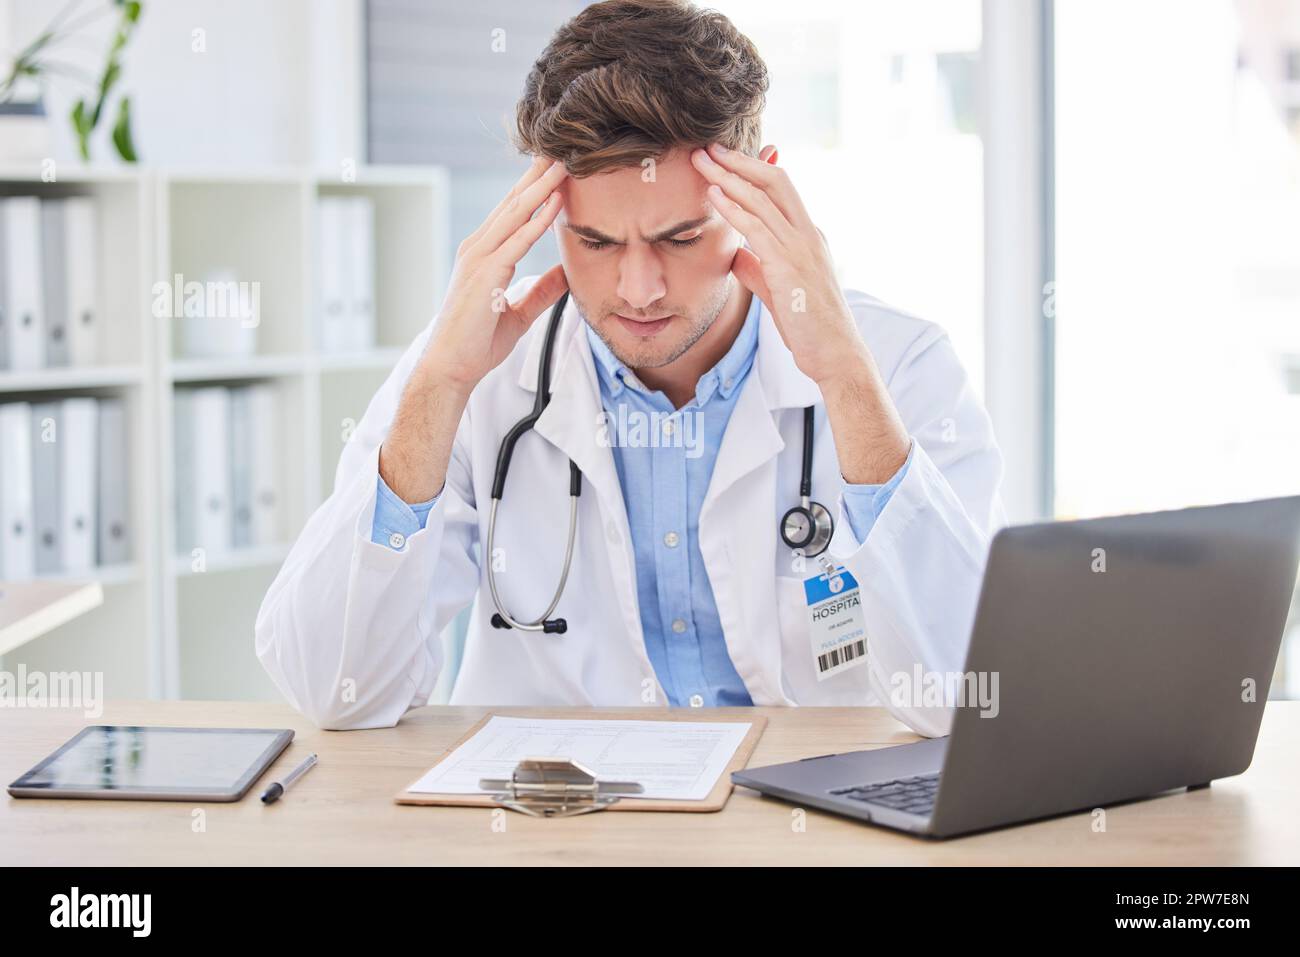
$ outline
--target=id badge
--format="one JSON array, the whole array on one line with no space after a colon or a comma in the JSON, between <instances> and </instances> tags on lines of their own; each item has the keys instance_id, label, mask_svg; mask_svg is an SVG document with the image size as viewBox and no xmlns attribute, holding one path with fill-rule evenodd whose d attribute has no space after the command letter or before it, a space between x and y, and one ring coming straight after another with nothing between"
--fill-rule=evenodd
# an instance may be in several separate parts
<instances>
[{"instance_id":1,"label":"id badge","mask_svg":"<svg viewBox=\"0 0 1300 957\"><path fill-rule=\"evenodd\" d=\"M864 663L867 659L867 636L862 613L859 584L847 569L826 562L820 574L804 581L805 597L810 624L811 652L817 679L821 681Z\"/></svg>"}]
</instances>

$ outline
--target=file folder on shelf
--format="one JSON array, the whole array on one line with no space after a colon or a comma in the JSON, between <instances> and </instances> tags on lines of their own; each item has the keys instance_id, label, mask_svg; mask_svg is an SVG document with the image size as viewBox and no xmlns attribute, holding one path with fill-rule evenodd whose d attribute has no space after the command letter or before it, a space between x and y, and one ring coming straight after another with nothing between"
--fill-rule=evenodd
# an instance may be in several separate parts
<instances>
[{"instance_id":1,"label":"file folder on shelf","mask_svg":"<svg viewBox=\"0 0 1300 957\"><path fill-rule=\"evenodd\" d=\"M193 481L195 546L202 548L209 555L228 551L231 547L231 481L229 455L229 390L221 386L194 389L191 395L191 409L193 428Z\"/></svg>"},{"instance_id":2,"label":"file folder on shelf","mask_svg":"<svg viewBox=\"0 0 1300 957\"><path fill-rule=\"evenodd\" d=\"M7 350L10 369L20 371L40 369L45 365L45 339L41 279L41 217L40 200L33 196L18 196L0 199L0 227L4 232L6 315L8 334Z\"/></svg>"},{"instance_id":3,"label":"file folder on shelf","mask_svg":"<svg viewBox=\"0 0 1300 957\"><path fill-rule=\"evenodd\" d=\"M37 575L48 575L60 572L63 568L61 551L62 522L60 508L60 459L62 432L60 427L61 407L56 401L31 405L34 544L34 570Z\"/></svg>"},{"instance_id":4,"label":"file folder on shelf","mask_svg":"<svg viewBox=\"0 0 1300 957\"><path fill-rule=\"evenodd\" d=\"M374 253L375 219L373 202L367 196L347 197L346 216L346 259L343 265L348 271L347 292L348 296L346 350L358 352L373 349L376 341Z\"/></svg>"},{"instance_id":5,"label":"file folder on shelf","mask_svg":"<svg viewBox=\"0 0 1300 957\"><path fill-rule=\"evenodd\" d=\"M125 563L131 560L129 463L130 453L125 404L120 398L100 399L99 412L98 501L97 506L98 531L97 538L97 556L99 565L112 565Z\"/></svg>"},{"instance_id":6,"label":"file folder on shelf","mask_svg":"<svg viewBox=\"0 0 1300 957\"><path fill-rule=\"evenodd\" d=\"M276 545L281 539L279 524L280 508L278 482L276 429L277 413L274 386L263 383L249 386L249 429L251 444L249 459L252 494L252 543L258 545Z\"/></svg>"},{"instance_id":7,"label":"file folder on shelf","mask_svg":"<svg viewBox=\"0 0 1300 957\"><path fill-rule=\"evenodd\" d=\"M98 348L98 327L100 322L98 296L98 220L95 200L89 197L71 197L63 201L64 261L68 362L75 366L92 365L99 361Z\"/></svg>"},{"instance_id":8,"label":"file folder on shelf","mask_svg":"<svg viewBox=\"0 0 1300 957\"><path fill-rule=\"evenodd\" d=\"M88 571L94 567L95 561L97 444L98 407L95 398L69 398L62 402L60 446L61 483L62 547L63 571L75 573Z\"/></svg>"},{"instance_id":9,"label":"file folder on shelf","mask_svg":"<svg viewBox=\"0 0 1300 957\"><path fill-rule=\"evenodd\" d=\"M51 367L68 365L69 361L67 317L68 311L66 268L64 205L63 200L43 200L40 204L41 219L42 285L45 320L44 365Z\"/></svg>"},{"instance_id":10,"label":"file folder on shelf","mask_svg":"<svg viewBox=\"0 0 1300 957\"><path fill-rule=\"evenodd\" d=\"M6 252L7 236L7 228L5 224L5 212L3 202L0 202L0 370L7 370L10 364L9 355L10 325L9 319L10 299L9 283L7 279L8 257Z\"/></svg>"},{"instance_id":11,"label":"file folder on shelf","mask_svg":"<svg viewBox=\"0 0 1300 957\"><path fill-rule=\"evenodd\" d=\"M343 352L348 346L348 298L349 272L345 259L344 231L346 227L345 199L341 197L321 197L317 205L318 246L317 323L320 350L327 353Z\"/></svg>"},{"instance_id":12,"label":"file folder on shelf","mask_svg":"<svg viewBox=\"0 0 1300 957\"><path fill-rule=\"evenodd\" d=\"M34 577L32 466L31 453L31 406L25 402L0 405L0 578L12 581Z\"/></svg>"},{"instance_id":13,"label":"file folder on shelf","mask_svg":"<svg viewBox=\"0 0 1300 957\"><path fill-rule=\"evenodd\" d=\"M230 395L230 443L232 518L232 547L243 548L256 544L253 534L253 498L252 471L250 458L253 450L250 432L251 417L250 408L250 389L246 387L232 389Z\"/></svg>"},{"instance_id":14,"label":"file folder on shelf","mask_svg":"<svg viewBox=\"0 0 1300 957\"><path fill-rule=\"evenodd\" d=\"M195 546L196 536L195 518L194 465L193 392L189 389L175 389L173 404L173 438L175 465L174 503L175 513L175 546L178 554L188 556Z\"/></svg>"}]
</instances>

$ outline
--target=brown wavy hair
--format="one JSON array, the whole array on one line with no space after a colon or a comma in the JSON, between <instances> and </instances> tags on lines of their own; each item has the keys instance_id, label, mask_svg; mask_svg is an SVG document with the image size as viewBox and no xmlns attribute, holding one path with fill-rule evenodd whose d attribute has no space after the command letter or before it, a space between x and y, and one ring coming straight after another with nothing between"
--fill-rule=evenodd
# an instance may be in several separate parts
<instances>
[{"instance_id":1,"label":"brown wavy hair","mask_svg":"<svg viewBox=\"0 0 1300 957\"><path fill-rule=\"evenodd\" d=\"M761 116L768 87L767 69L752 43L722 14L679 0L607 0L592 4L559 28L529 72L516 112L515 145L524 153L563 161L571 175L579 177L640 164L646 157L658 158L673 148L705 146L713 141L754 156L760 148Z\"/></svg>"}]
</instances>

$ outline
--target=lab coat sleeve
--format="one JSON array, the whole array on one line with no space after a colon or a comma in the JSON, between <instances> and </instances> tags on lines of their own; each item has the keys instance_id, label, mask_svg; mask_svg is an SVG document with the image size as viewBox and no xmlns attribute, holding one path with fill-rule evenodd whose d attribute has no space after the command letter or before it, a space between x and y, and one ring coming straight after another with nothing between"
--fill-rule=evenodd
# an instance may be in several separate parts
<instances>
[{"instance_id":1,"label":"lab coat sleeve","mask_svg":"<svg viewBox=\"0 0 1300 957\"><path fill-rule=\"evenodd\" d=\"M859 581L868 640L868 665L872 690L893 715L919 733L931 737L948 734L952 720L951 701L936 707L914 692L918 665L923 689L926 675L962 671L991 536L1005 521L998 493L1003 465L987 413L975 395L947 335L932 327L906 350L889 380L889 390L912 440L907 470L862 540L856 537L842 496L839 505L842 534L835 537L833 553Z\"/></svg>"},{"instance_id":2,"label":"lab coat sleeve","mask_svg":"<svg viewBox=\"0 0 1300 957\"><path fill-rule=\"evenodd\" d=\"M310 518L263 600L255 625L255 651L277 686L293 706L324 729L351 729L393 726L408 709L426 704L442 665L441 628L474 598L478 577L476 560L477 524L467 446L469 412L462 418L449 465L446 485L428 512L422 528L414 529L400 549L373 540L379 484L378 457L406 382L428 339L432 326L413 343L370 404L341 457L332 494Z\"/></svg>"}]
</instances>

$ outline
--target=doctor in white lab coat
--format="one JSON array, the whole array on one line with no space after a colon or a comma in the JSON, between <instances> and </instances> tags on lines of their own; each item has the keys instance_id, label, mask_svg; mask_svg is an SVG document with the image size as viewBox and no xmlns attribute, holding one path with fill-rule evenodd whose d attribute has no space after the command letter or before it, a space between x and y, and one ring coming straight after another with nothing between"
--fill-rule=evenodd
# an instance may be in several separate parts
<instances>
[{"instance_id":1,"label":"doctor in white lab coat","mask_svg":"<svg viewBox=\"0 0 1300 957\"><path fill-rule=\"evenodd\" d=\"M910 696L916 667L928 674L961 671L990 538L1003 521L998 491L1002 465L991 427L943 330L836 285L826 246L768 146L758 158L716 149L685 151L658 163L659 190L638 189L637 170L577 180L539 160L460 249L447 300L435 321L413 342L374 399L341 456L332 496L312 515L264 600L256 622L256 654L291 703L323 728L387 727L427 701L444 664L440 633L460 610L473 606L452 704L641 706L669 704L646 648L628 511L607 432L588 321L626 325L666 310L685 271L722 254L729 306L741 316L759 298L757 353L731 412L698 518L698 541L730 660L755 705L883 705L920 734L945 735L952 713ZM823 570L782 543L780 519L799 499L804 410L816 406L811 494L836 517L827 557L857 579L866 659L819 678L805 582ZM551 404L515 448L501 509L493 557L486 555L489 495L502 436L533 407L543 335L554 301L570 290L554 350ZM572 569L556 614L568 621L563 635L495 629L486 563L495 560L504 605L520 619L536 617L549 603L557 582L568 530L569 459L583 474ZM861 542L846 515L841 493L848 481L878 484L902 476ZM376 512L383 490L428 509L410 535L376 535ZM515 263L548 228L557 231L563 265L510 285ZM691 221L683 238L643 240L657 225ZM832 389L828 384L852 356L853 389ZM866 474L862 461L889 462L885 474ZM701 238L706 252L683 248Z\"/></svg>"}]
</instances>

